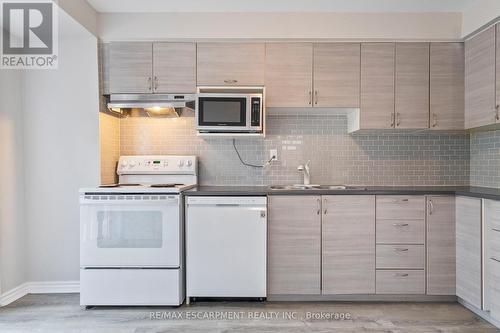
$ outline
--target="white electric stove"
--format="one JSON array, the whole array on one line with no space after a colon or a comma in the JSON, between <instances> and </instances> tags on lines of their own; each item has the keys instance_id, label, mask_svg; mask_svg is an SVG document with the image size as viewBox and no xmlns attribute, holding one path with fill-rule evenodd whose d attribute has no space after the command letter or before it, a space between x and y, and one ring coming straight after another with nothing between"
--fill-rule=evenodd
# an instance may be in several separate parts
<instances>
[{"instance_id":1,"label":"white electric stove","mask_svg":"<svg viewBox=\"0 0 500 333\"><path fill-rule=\"evenodd\" d=\"M168 305L177 306L183 303L185 296L183 277L184 267L183 256L183 200L179 193L197 185L197 160L195 156L121 156L117 168L120 183L92 188L80 189L80 303L85 306L108 305Z\"/></svg>"}]
</instances>

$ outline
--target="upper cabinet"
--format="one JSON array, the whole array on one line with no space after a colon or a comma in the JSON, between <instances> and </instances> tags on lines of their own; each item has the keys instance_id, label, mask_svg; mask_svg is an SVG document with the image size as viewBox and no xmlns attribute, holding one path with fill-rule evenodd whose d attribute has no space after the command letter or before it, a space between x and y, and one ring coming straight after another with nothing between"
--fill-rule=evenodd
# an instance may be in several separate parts
<instances>
[{"instance_id":1,"label":"upper cabinet","mask_svg":"<svg viewBox=\"0 0 500 333\"><path fill-rule=\"evenodd\" d=\"M497 24L496 27L496 78L500 78L500 24ZM500 121L500 82L496 82L496 102L495 106L496 110L496 122L499 123Z\"/></svg>"},{"instance_id":2,"label":"upper cabinet","mask_svg":"<svg viewBox=\"0 0 500 333\"><path fill-rule=\"evenodd\" d=\"M360 43L267 43L266 48L266 104L270 107L359 107L360 63Z\"/></svg>"},{"instance_id":3,"label":"upper cabinet","mask_svg":"<svg viewBox=\"0 0 500 333\"><path fill-rule=\"evenodd\" d=\"M496 106L496 91L495 82L496 60L495 53L496 45L495 41L496 27L493 26L471 38L465 42L465 126L467 129L494 124L499 121L498 109Z\"/></svg>"},{"instance_id":4,"label":"upper cabinet","mask_svg":"<svg viewBox=\"0 0 500 333\"><path fill-rule=\"evenodd\" d=\"M406 129L424 129L429 127L429 43L396 43L395 62L395 128Z\"/></svg>"},{"instance_id":5,"label":"upper cabinet","mask_svg":"<svg viewBox=\"0 0 500 333\"><path fill-rule=\"evenodd\" d=\"M197 60L197 84L202 85L223 86L227 85L250 86L260 86L264 85L265 43L220 43L198 43Z\"/></svg>"},{"instance_id":6,"label":"upper cabinet","mask_svg":"<svg viewBox=\"0 0 500 333\"><path fill-rule=\"evenodd\" d=\"M195 81L196 69L196 45L192 43L165 43L119 42L110 44L109 57L110 68L109 79L109 93L194 93L196 89Z\"/></svg>"},{"instance_id":7,"label":"upper cabinet","mask_svg":"<svg viewBox=\"0 0 500 333\"><path fill-rule=\"evenodd\" d=\"M355 108L359 107L360 75L360 43L319 43L314 45L314 67L313 71L314 83L314 107L348 107Z\"/></svg>"},{"instance_id":8,"label":"upper cabinet","mask_svg":"<svg viewBox=\"0 0 500 333\"><path fill-rule=\"evenodd\" d=\"M155 93L194 93L196 90L196 44L192 43L155 43L153 46L153 55L154 75L153 80Z\"/></svg>"},{"instance_id":9,"label":"upper cabinet","mask_svg":"<svg viewBox=\"0 0 500 333\"><path fill-rule=\"evenodd\" d=\"M267 43L266 48L265 82L266 90L266 105L269 107L308 107L312 106L312 85L313 47L311 43Z\"/></svg>"},{"instance_id":10,"label":"upper cabinet","mask_svg":"<svg viewBox=\"0 0 500 333\"><path fill-rule=\"evenodd\" d=\"M361 97L360 108L359 129L388 129L393 128L395 124L394 111L394 97L395 51L395 43L363 43L361 46Z\"/></svg>"},{"instance_id":11,"label":"upper cabinet","mask_svg":"<svg viewBox=\"0 0 500 333\"><path fill-rule=\"evenodd\" d=\"M430 48L430 128L433 130L457 130L464 129L464 47L463 43L431 43Z\"/></svg>"},{"instance_id":12,"label":"upper cabinet","mask_svg":"<svg viewBox=\"0 0 500 333\"><path fill-rule=\"evenodd\" d=\"M153 63L152 54L152 43L133 42L129 43L111 43L109 52L110 66L110 93L153 93L152 70Z\"/></svg>"}]
</instances>

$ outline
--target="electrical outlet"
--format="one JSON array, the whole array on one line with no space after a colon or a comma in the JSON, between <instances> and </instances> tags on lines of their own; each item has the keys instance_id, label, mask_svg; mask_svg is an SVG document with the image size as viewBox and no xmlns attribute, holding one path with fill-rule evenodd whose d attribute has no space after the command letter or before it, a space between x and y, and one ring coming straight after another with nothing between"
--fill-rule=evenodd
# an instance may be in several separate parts
<instances>
[{"instance_id":1,"label":"electrical outlet","mask_svg":"<svg viewBox=\"0 0 500 333\"><path fill-rule=\"evenodd\" d=\"M269 158L271 161L278 161L278 150L276 149L270 149L270 153Z\"/></svg>"}]
</instances>

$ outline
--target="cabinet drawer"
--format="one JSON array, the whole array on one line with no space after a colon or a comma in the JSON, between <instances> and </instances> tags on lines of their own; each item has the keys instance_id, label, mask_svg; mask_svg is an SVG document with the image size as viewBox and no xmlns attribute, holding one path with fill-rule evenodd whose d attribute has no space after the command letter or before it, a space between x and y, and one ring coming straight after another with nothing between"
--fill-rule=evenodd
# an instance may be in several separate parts
<instances>
[{"instance_id":1,"label":"cabinet drawer","mask_svg":"<svg viewBox=\"0 0 500 333\"><path fill-rule=\"evenodd\" d=\"M376 222L376 242L384 244L424 244L425 234L425 222L423 219L415 220L388 220L378 219Z\"/></svg>"},{"instance_id":2,"label":"cabinet drawer","mask_svg":"<svg viewBox=\"0 0 500 333\"><path fill-rule=\"evenodd\" d=\"M425 270L376 270L376 294L425 294Z\"/></svg>"},{"instance_id":3,"label":"cabinet drawer","mask_svg":"<svg viewBox=\"0 0 500 333\"><path fill-rule=\"evenodd\" d=\"M376 245L376 269L394 269L398 268L411 269L423 269L425 266L425 249L423 245Z\"/></svg>"},{"instance_id":4,"label":"cabinet drawer","mask_svg":"<svg viewBox=\"0 0 500 333\"><path fill-rule=\"evenodd\" d=\"M377 219L425 219L425 200L424 196L377 196L376 201L376 205Z\"/></svg>"}]
</instances>

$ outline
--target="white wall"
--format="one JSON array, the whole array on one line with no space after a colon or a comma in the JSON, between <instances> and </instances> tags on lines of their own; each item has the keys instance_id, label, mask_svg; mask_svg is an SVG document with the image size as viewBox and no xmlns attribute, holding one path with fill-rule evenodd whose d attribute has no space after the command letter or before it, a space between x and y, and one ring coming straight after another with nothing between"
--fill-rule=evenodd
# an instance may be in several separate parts
<instances>
[{"instance_id":1,"label":"white wall","mask_svg":"<svg viewBox=\"0 0 500 333\"><path fill-rule=\"evenodd\" d=\"M23 147L22 98L22 84L23 78L22 71L14 70L0 70L0 181L0 295L5 293L17 287L26 281L26 271L25 230L23 213L24 209Z\"/></svg>"},{"instance_id":2,"label":"white wall","mask_svg":"<svg viewBox=\"0 0 500 333\"><path fill-rule=\"evenodd\" d=\"M462 36L466 36L478 29L492 20L497 19L500 15L500 0L476 0L471 6L464 11L463 18L463 27Z\"/></svg>"},{"instance_id":3,"label":"white wall","mask_svg":"<svg viewBox=\"0 0 500 333\"><path fill-rule=\"evenodd\" d=\"M314 13L307 12L283 13L260 13L244 12L240 13L105 13L99 14L99 37L105 41L130 40L154 40L223 38L248 39L287 39L291 38L308 39L361 39L436 40L456 40L461 38L461 30L462 17L461 13Z\"/></svg>"},{"instance_id":4,"label":"white wall","mask_svg":"<svg viewBox=\"0 0 500 333\"><path fill-rule=\"evenodd\" d=\"M67 13L88 30L88 31L97 36L98 28L98 18L97 13L91 5L85 0L53 0Z\"/></svg>"},{"instance_id":5,"label":"white wall","mask_svg":"<svg viewBox=\"0 0 500 333\"><path fill-rule=\"evenodd\" d=\"M25 215L27 233L28 281L32 282L49 281L72 281L79 279L79 214L78 191L79 187L96 185L99 180L99 151L97 39L79 24L62 11L59 11L59 70L27 71L24 84L24 148L26 194Z\"/></svg>"}]
</instances>

